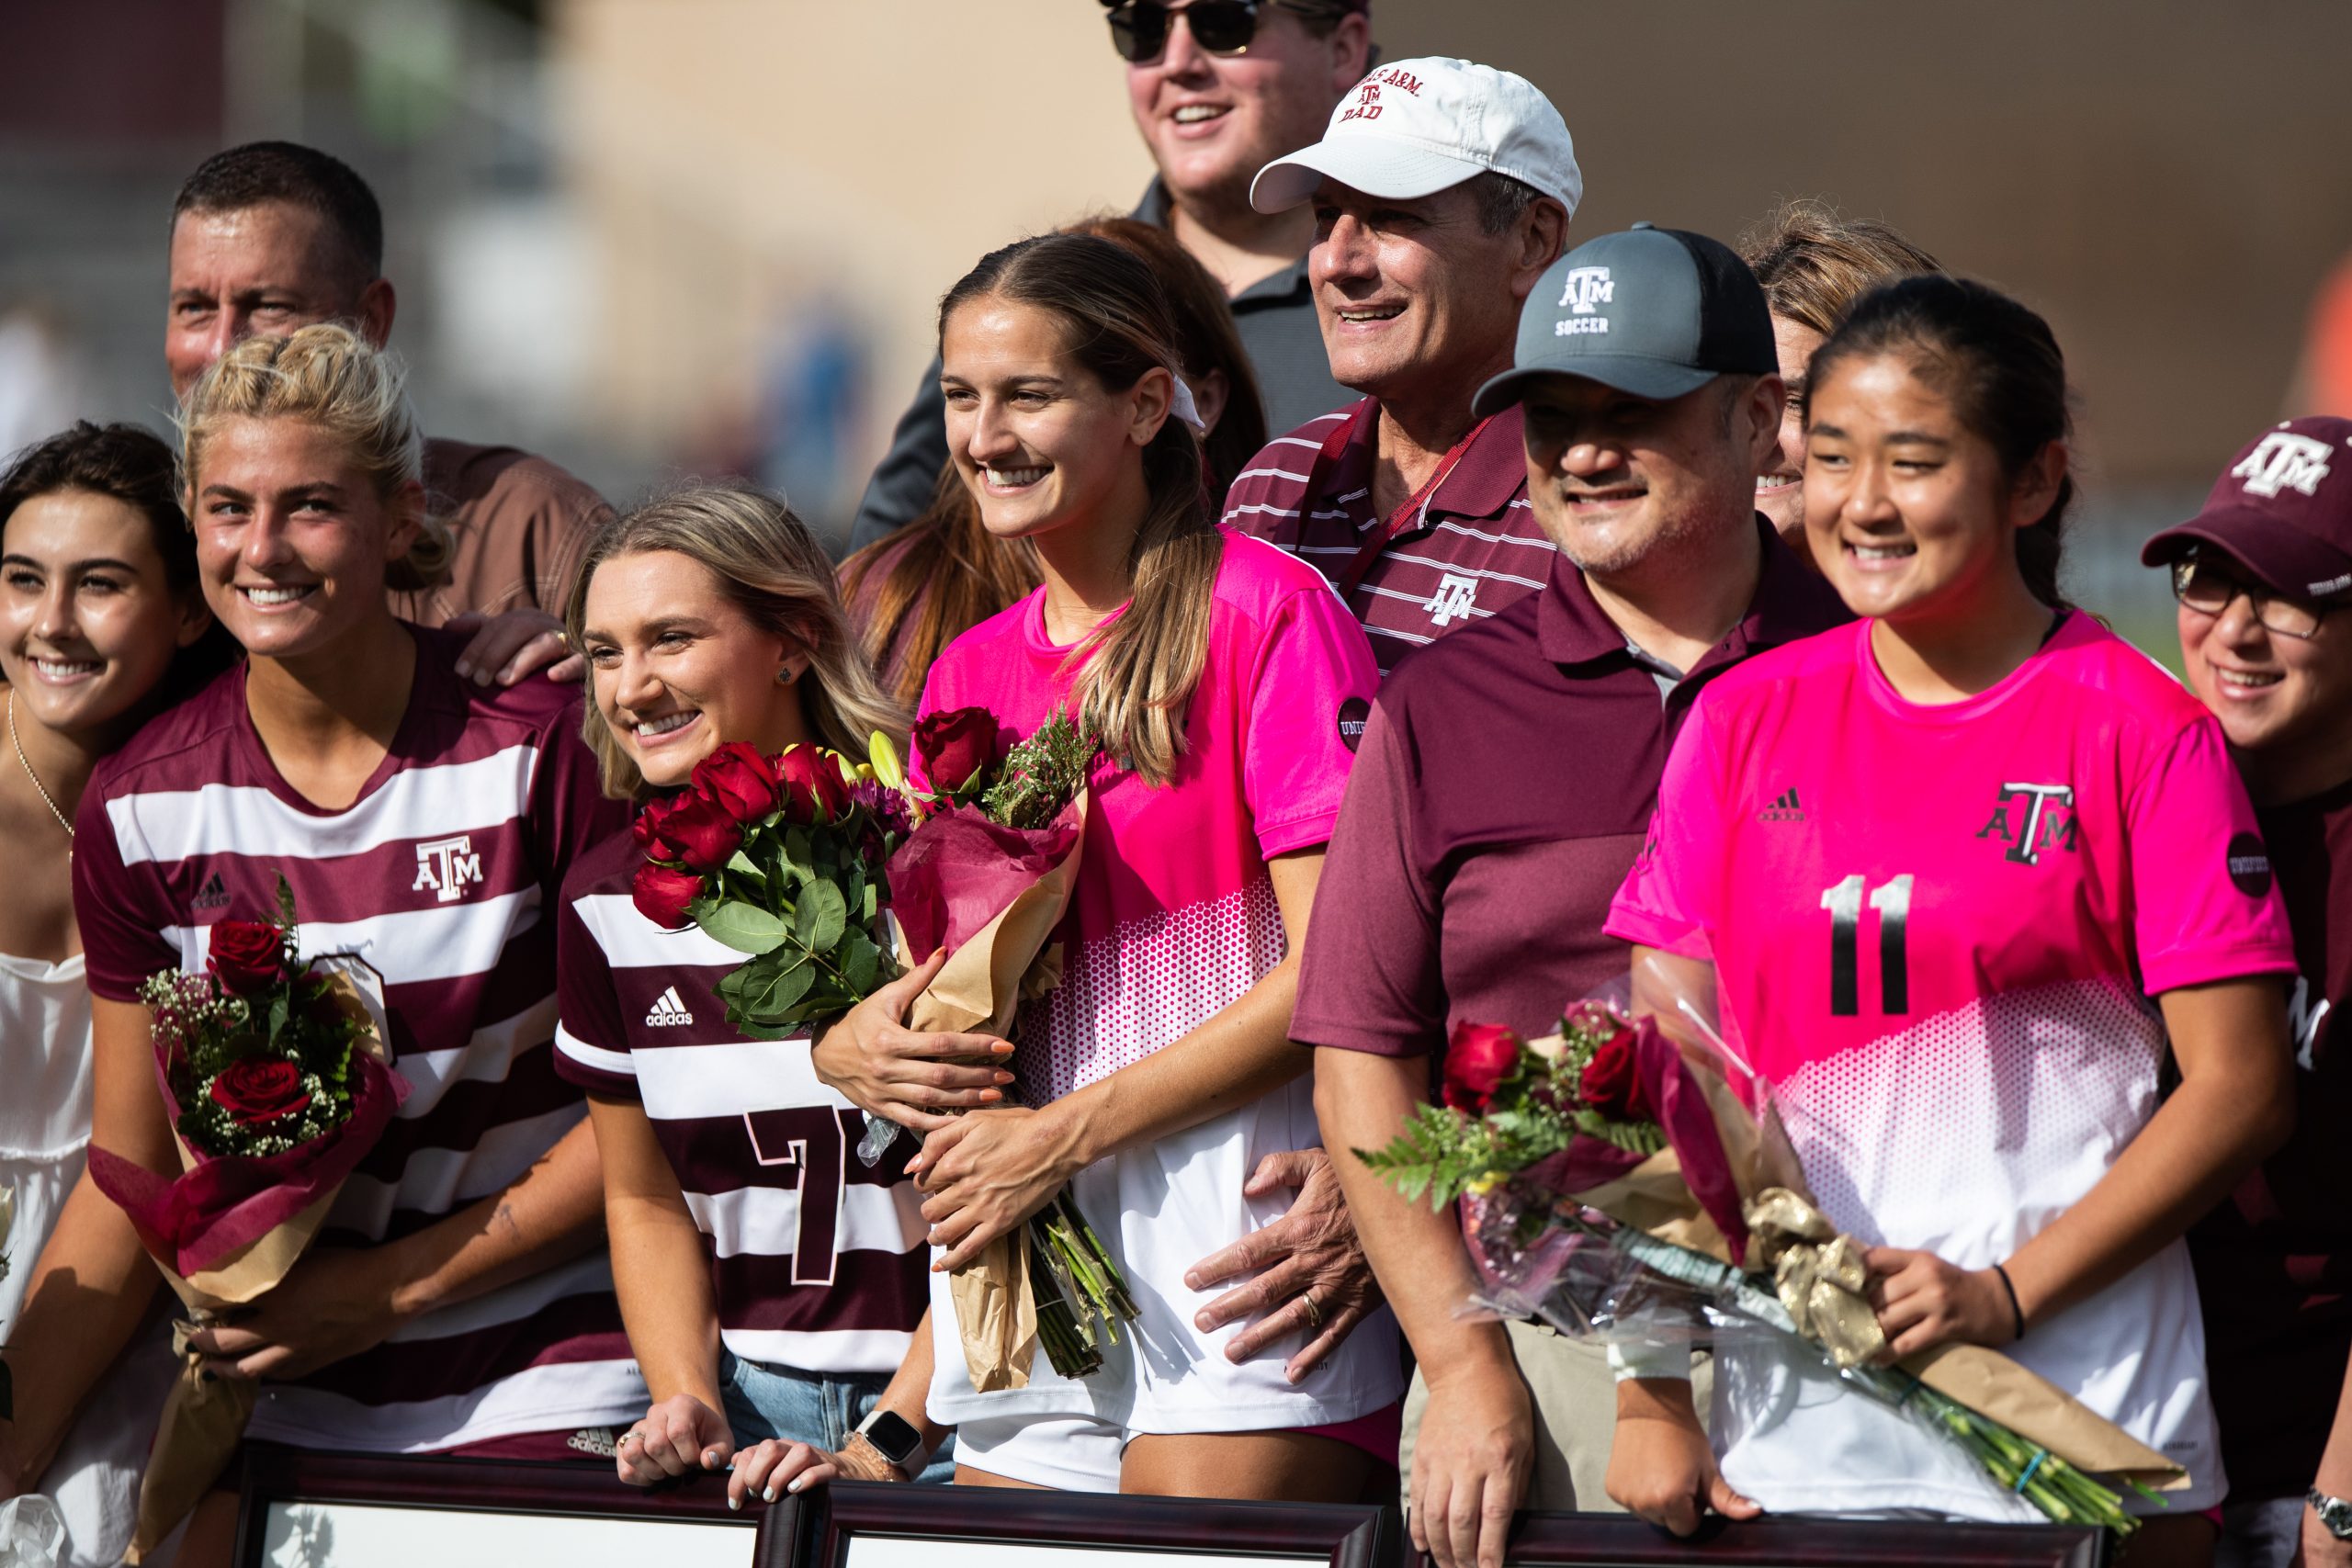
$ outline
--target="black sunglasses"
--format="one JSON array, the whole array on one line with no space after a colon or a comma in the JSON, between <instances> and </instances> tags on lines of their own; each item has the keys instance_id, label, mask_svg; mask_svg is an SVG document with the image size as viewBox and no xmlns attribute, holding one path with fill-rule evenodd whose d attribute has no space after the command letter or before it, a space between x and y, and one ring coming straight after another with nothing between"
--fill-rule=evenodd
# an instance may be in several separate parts
<instances>
[{"instance_id":1,"label":"black sunglasses","mask_svg":"<svg viewBox=\"0 0 2352 1568\"><path fill-rule=\"evenodd\" d=\"M1285 0L1193 0L1180 11L1157 0L1127 0L1110 8L1107 17L1114 47L1129 63L1145 63L1158 58L1165 49L1173 16L1182 15L1197 45L1209 52L1227 55L1244 52L1252 41L1261 13L1272 6L1305 14L1336 15L1338 6Z\"/></svg>"}]
</instances>

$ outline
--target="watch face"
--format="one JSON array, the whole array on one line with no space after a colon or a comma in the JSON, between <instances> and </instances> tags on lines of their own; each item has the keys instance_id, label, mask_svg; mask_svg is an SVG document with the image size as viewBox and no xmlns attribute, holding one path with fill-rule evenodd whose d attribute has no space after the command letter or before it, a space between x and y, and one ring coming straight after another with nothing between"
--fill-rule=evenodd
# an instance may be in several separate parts
<instances>
[{"instance_id":1,"label":"watch face","mask_svg":"<svg viewBox=\"0 0 2352 1568\"><path fill-rule=\"evenodd\" d=\"M903 1467L906 1461L920 1450L922 1442L921 1434L911 1424L895 1414L885 1410L876 1410L859 1428L872 1446L892 1463Z\"/></svg>"}]
</instances>

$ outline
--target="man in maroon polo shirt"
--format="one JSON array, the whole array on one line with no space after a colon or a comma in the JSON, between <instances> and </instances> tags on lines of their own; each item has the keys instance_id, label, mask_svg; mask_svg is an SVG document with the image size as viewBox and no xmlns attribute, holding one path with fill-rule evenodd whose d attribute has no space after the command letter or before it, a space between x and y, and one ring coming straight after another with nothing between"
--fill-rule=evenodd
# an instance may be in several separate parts
<instances>
[{"instance_id":1,"label":"man in maroon polo shirt","mask_svg":"<svg viewBox=\"0 0 2352 1568\"><path fill-rule=\"evenodd\" d=\"M2308 1568L2352 1562L2352 1173L2342 1148L2352 1120L2352 1048L2339 1060L2333 1029L2339 1007L2352 1006L2352 420L2298 418L2267 432L2239 453L2196 518L2152 538L2143 559L2172 568L2185 671L2191 687L2219 718L2257 809L2260 832L2290 917L2301 971L2290 998L2290 1022L2298 1057L2295 1134L2188 1235L2206 1322L2209 1373L2230 1489L2215 1562L2229 1568L2283 1568L2299 1549Z\"/></svg>"},{"instance_id":2,"label":"man in maroon polo shirt","mask_svg":"<svg viewBox=\"0 0 2352 1568\"><path fill-rule=\"evenodd\" d=\"M1366 397L1272 440L1230 487L1224 520L1299 555L1325 573L1363 625L1384 673L1407 651L1493 614L1544 584L1555 548L1530 512L1517 407L1473 415L1471 392L1510 364L1520 306L1561 250L1583 186L1569 134L1555 107L1524 78L1464 60L1407 59L1371 73L1340 103L1321 141L1265 166L1251 187L1252 204L1269 213L1312 202L1317 237L1306 261L1332 378Z\"/></svg>"},{"instance_id":3,"label":"man in maroon polo shirt","mask_svg":"<svg viewBox=\"0 0 2352 1568\"><path fill-rule=\"evenodd\" d=\"M1476 415L1523 406L1525 470L1534 514L1559 549L1544 588L1415 655L1384 686L1371 711L1328 858L1304 964L1292 1035L1317 1049L1317 1100L1328 1148L1381 1147L1430 1090L1450 1027L1469 1021L1543 1033L1568 1003L1627 971L1628 949L1602 933L1603 918L1641 843L1673 734L1709 679L1754 652L1826 629L1847 616L1832 590L1800 565L1754 508L1755 475L1776 444L1783 396L1764 295L1744 264L1713 239L1644 226L1587 243L1545 272L1521 315L1515 367L1479 389ZM1454 1315L1475 1284L1454 1217L1400 1199L1355 1159L1337 1159L1372 1264L1415 1348L1425 1396L1407 1487L1413 1535L1446 1568L1496 1568L1514 1506L1599 1507L1614 1411L1611 1374L1589 1346Z\"/></svg>"}]
</instances>

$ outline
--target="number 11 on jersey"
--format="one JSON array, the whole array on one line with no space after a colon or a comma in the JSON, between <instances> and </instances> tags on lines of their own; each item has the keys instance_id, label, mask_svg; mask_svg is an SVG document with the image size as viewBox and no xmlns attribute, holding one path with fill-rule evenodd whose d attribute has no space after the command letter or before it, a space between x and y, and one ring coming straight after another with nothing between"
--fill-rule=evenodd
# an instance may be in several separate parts
<instances>
[{"instance_id":1,"label":"number 11 on jersey","mask_svg":"<svg viewBox=\"0 0 2352 1568\"><path fill-rule=\"evenodd\" d=\"M1879 916L1879 946L1882 1011L1892 1014L1908 1012L1906 940L1914 875L1903 873L1869 892L1865 875L1854 873L1821 893L1820 906L1831 915L1830 1010L1833 1016L1857 1016L1860 1011L1859 953L1860 916L1865 904Z\"/></svg>"}]
</instances>

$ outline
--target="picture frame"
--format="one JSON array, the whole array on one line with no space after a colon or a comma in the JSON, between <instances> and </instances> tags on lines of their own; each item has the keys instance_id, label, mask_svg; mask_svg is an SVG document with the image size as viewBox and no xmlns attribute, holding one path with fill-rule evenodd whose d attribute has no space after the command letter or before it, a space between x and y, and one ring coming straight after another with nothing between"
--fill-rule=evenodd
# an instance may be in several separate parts
<instances>
[{"instance_id":1,"label":"picture frame","mask_svg":"<svg viewBox=\"0 0 2352 1568\"><path fill-rule=\"evenodd\" d=\"M642 1568L650 1561L670 1568L749 1568L755 1555L758 1528L768 1507L727 1508L724 1474L648 1490L619 1482L608 1461L601 1464L315 1452L249 1441L243 1461L234 1563L243 1568L518 1568L526 1564L560 1561L568 1568Z\"/></svg>"},{"instance_id":2,"label":"picture frame","mask_svg":"<svg viewBox=\"0 0 2352 1568\"><path fill-rule=\"evenodd\" d=\"M1505 1555L1506 1568L1860 1568L1883 1564L1904 1568L2105 1568L2109 1544L2106 1530L2094 1526L2017 1525L1952 1521L1856 1520L1770 1517L1747 1521L1711 1520L1695 1537L1683 1540L1629 1515L1529 1512L1520 1516Z\"/></svg>"},{"instance_id":3,"label":"picture frame","mask_svg":"<svg viewBox=\"0 0 2352 1568\"><path fill-rule=\"evenodd\" d=\"M976 1487L922 1487L841 1481L782 1502L760 1537L755 1568L1103 1568L1109 1560L1145 1556L1150 1568L1297 1568L1318 1562L1331 1568L1399 1568L1408 1550L1396 1509L1386 1506L1305 1504L1112 1495Z\"/></svg>"}]
</instances>

